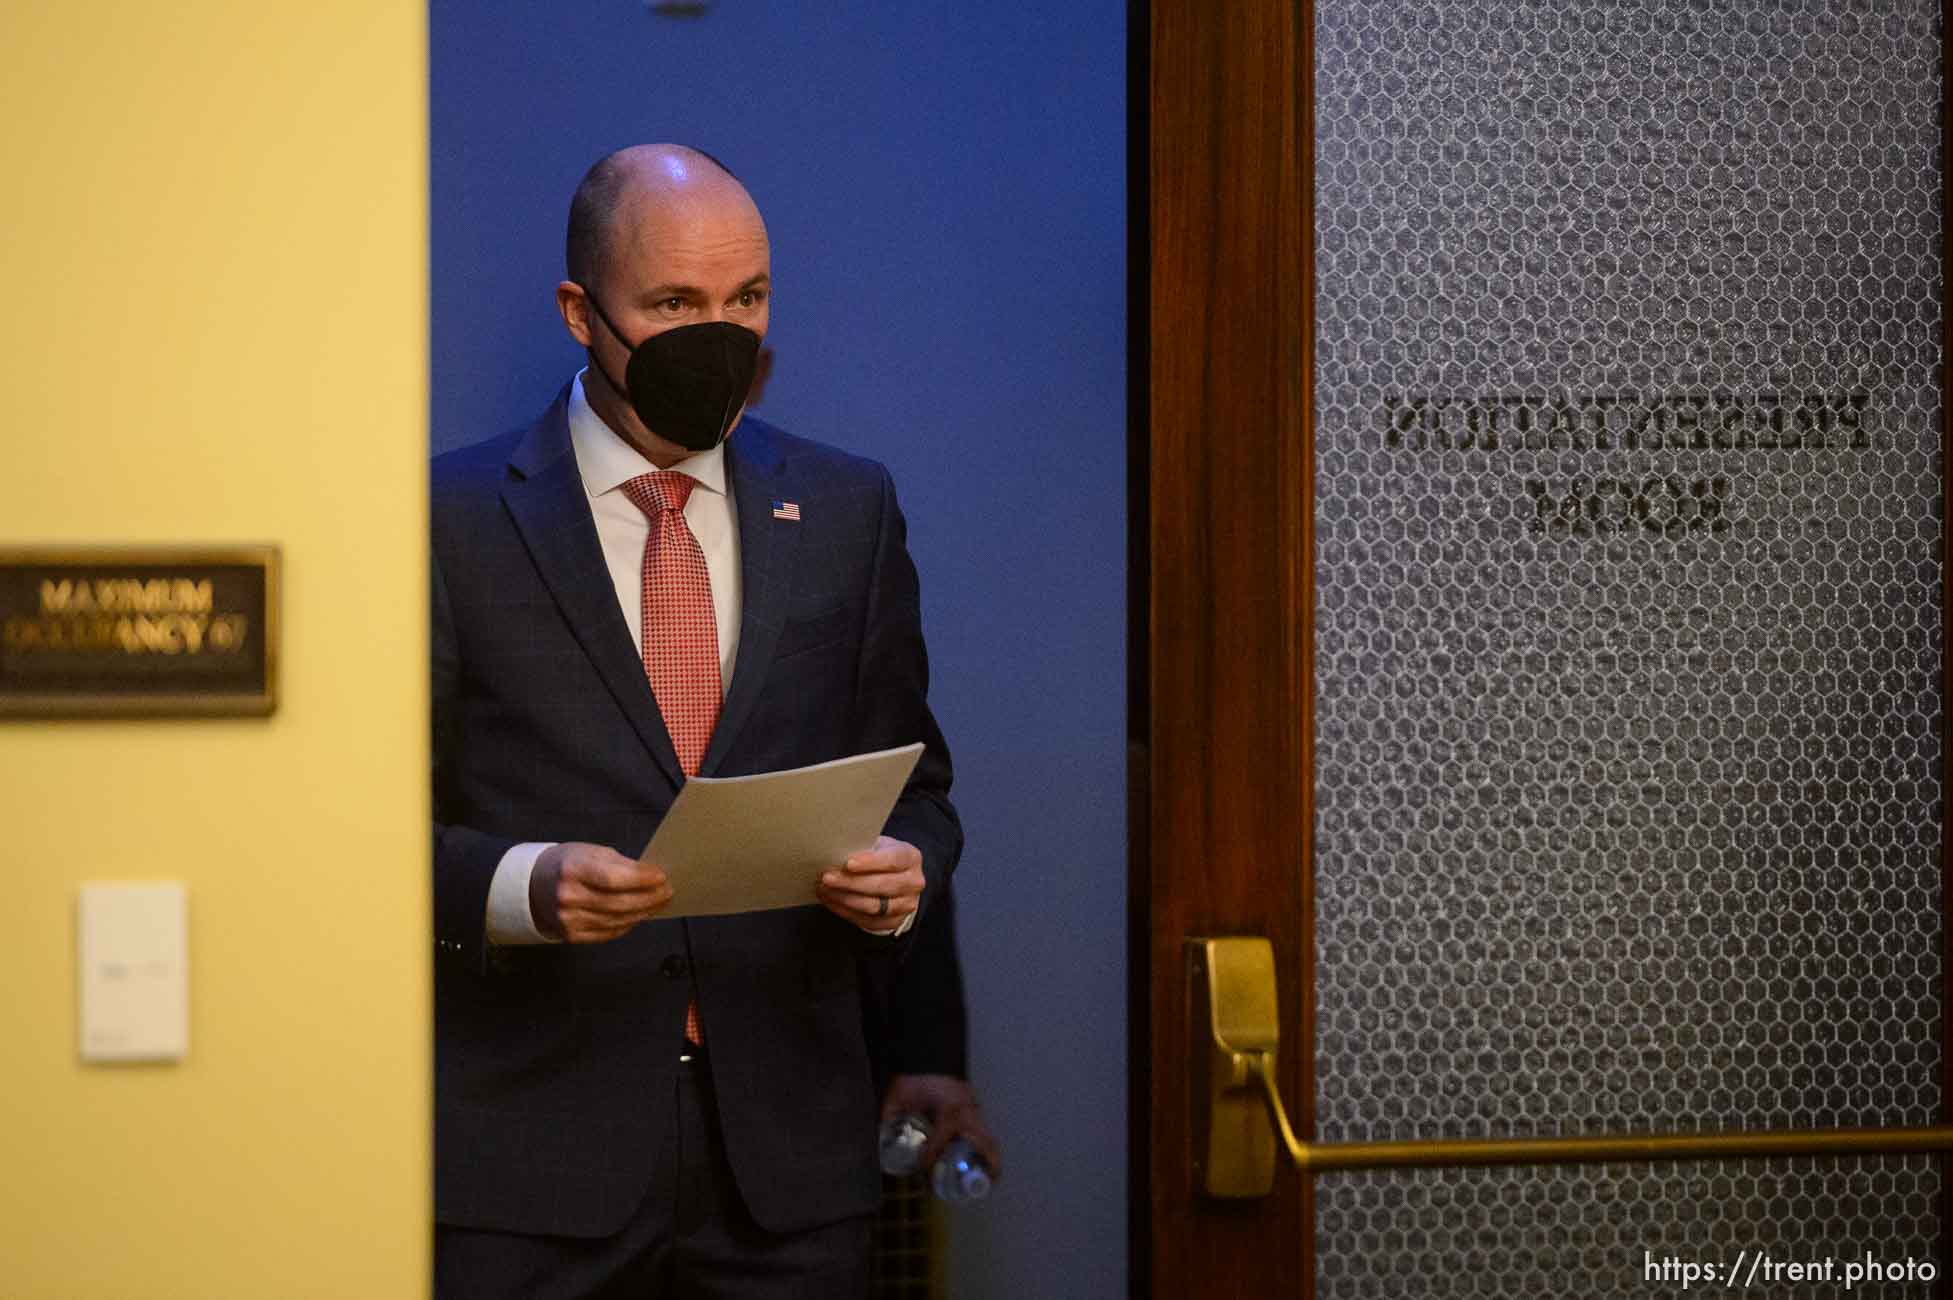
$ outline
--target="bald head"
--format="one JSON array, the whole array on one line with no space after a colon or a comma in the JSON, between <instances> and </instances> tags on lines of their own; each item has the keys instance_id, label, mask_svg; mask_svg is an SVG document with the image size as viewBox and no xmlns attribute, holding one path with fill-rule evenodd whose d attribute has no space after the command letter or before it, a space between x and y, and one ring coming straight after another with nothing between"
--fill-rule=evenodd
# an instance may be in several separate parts
<instances>
[{"instance_id":1,"label":"bald head","mask_svg":"<svg viewBox=\"0 0 1953 1300\"><path fill-rule=\"evenodd\" d=\"M584 392L595 412L657 465L668 465L686 453L684 441L667 439L646 423L627 387L633 356L659 334L692 326L735 325L764 340L770 319L770 248L765 226L749 194L724 166L700 151L670 144L638 146L609 155L590 169L573 200L566 244L567 278L556 287L557 306L570 336L587 350L591 363L584 376Z\"/></svg>"},{"instance_id":2,"label":"bald head","mask_svg":"<svg viewBox=\"0 0 1953 1300\"><path fill-rule=\"evenodd\" d=\"M743 186L725 165L701 150L668 143L630 146L602 157L587 170L572 199L566 238L566 272L568 280L587 285L602 277L619 225L641 227L646 221L665 217L746 216L763 230L757 210Z\"/></svg>"}]
</instances>

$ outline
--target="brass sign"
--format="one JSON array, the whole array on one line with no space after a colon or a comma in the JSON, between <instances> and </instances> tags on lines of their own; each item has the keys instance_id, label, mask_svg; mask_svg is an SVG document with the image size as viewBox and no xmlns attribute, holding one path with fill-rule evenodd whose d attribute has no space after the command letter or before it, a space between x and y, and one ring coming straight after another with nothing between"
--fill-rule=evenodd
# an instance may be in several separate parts
<instances>
[{"instance_id":1,"label":"brass sign","mask_svg":"<svg viewBox=\"0 0 1953 1300\"><path fill-rule=\"evenodd\" d=\"M72 716L265 715L275 708L279 552L274 546L133 547L0 547L0 715Z\"/></svg>"}]
</instances>

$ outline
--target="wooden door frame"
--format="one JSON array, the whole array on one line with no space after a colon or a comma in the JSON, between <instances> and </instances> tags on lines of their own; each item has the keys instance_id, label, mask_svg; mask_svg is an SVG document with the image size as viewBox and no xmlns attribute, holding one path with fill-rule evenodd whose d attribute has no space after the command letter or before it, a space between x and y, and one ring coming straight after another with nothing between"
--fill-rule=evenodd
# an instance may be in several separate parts
<instances>
[{"instance_id":1,"label":"wooden door frame","mask_svg":"<svg viewBox=\"0 0 1953 1300\"><path fill-rule=\"evenodd\" d=\"M1271 1197L1231 1204L1198 1201L1193 1190L1185 935L1258 933L1272 939L1279 971L1308 970L1313 943L1307 920L1313 667L1305 617L1313 602L1311 396L1314 319L1309 183L1313 163L1311 6L1294 0L1141 0L1131 19L1131 417L1133 421L1131 639L1132 1162L1131 1253L1133 1295L1173 1296L1309 1293L1310 1180L1283 1170ZM1280 1057L1282 1090L1311 1131L1313 995L1301 980L1280 987L1282 1024L1302 1026ZM1268 618L1271 591L1282 611Z\"/></svg>"}]
</instances>

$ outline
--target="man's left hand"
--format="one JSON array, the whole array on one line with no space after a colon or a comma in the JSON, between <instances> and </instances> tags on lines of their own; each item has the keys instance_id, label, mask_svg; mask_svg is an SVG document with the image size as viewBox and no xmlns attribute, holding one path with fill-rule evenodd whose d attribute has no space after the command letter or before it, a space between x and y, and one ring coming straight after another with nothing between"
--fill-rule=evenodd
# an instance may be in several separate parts
<instances>
[{"instance_id":1,"label":"man's left hand","mask_svg":"<svg viewBox=\"0 0 1953 1300\"><path fill-rule=\"evenodd\" d=\"M817 885L817 894L823 905L836 915L869 933L890 934L918 910L925 882L920 851L912 844L883 835L878 837L872 848L850 856L842 866L824 873Z\"/></svg>"},{"instance_id":2,"label":"man's left hand","mask_svg":"<svg viewBox=\"0 0 1953 1300\"><path fill-rule=\"evenodd\" d=\"M1001 1145L988 1128L970 1083L954 1076L935 1074L900 1074L891 1078L880 1116L886 1121L906 1112L920 1114L930 1121L930 1137L919 1157L918 1167L927 1171L950 1142L959 1137L966 1138L988 1164L992 1178L1001 1177Z\"/></svg>"}]
</instances>

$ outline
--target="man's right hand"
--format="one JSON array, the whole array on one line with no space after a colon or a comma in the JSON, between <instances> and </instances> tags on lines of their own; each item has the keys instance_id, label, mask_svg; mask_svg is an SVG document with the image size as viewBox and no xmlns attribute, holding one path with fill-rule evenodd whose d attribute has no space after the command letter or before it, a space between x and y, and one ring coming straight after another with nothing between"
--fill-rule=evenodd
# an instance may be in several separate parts
<instances>
[{"instance_id":1,"label":"man's right hand","mask_svg":"<svg viewBox=\"0 0 1953 1300\"><path fill-rule=\"evenodd\" d=\"M547 936L570 943L601 943L620 937L667 905L674 894L661 868L645 866L605 846L578 842L552 844L537 857L529 882L529 903L537 929Z\"/></svg>"}]
</instances>

